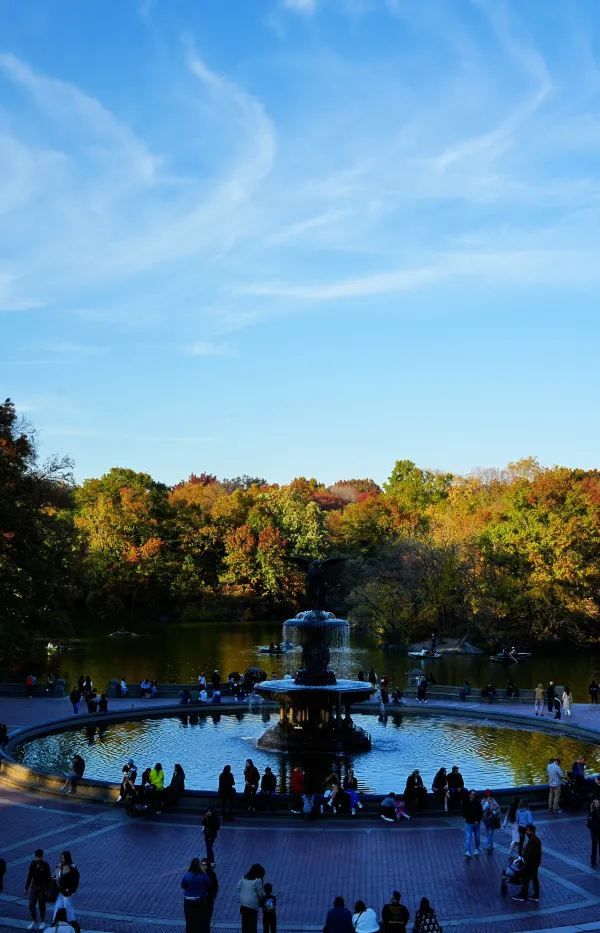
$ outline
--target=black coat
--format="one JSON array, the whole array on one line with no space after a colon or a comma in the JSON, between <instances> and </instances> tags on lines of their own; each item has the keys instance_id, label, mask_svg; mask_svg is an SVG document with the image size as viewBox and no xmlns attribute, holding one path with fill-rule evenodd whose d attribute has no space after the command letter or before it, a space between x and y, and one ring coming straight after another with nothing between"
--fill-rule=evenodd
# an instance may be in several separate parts
<instances>
[{"instance_id":1,"label":"black coat","mask_svg":"<svg viewBox=\"0 0 600 933\"><path fill-rule=\"evenodd\" d=\"M483 816L483 812L481 802L477 799L471 801L470 796L463 804L462 811L465 822L472 824L480 822Z\"/></svg>"}]
</instances>

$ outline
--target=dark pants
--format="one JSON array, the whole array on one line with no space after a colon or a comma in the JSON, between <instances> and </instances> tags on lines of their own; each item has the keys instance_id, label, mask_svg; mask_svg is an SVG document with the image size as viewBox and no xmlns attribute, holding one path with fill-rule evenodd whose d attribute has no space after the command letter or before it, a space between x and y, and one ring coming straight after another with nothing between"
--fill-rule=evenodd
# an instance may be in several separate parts
<instances>
[{"instance_id":1,"label":"dark pants","mask_svg":"<svg viewBox=\"0 0 600 933\"><path fill-rule=\"evenodd\" d=\"M520 857L522 855L524 846L526 833L525 830L525 826L519 826L518 829L519 834L518 853Z\"/></svg>"},{"instance_id":2,"label":"dark pants","mask_svg":"<svg viewBox=\"0 0 600 933\"><path fill-rule=\"evenodd\" d=\"M212 836L205 834L206 858L210 865L215 864L215 858L214 851L213 847L216 840L216 836Z\"/></svg>"},{"instance_id":3,"label":"dark pants","mask_svg":"<svg viewBox=\"0 0 600 933\"><path fill-rule=\"evenodd\" d=\"M244 906L240 906L241 924L241 933L257 933L258 915L258 909L248 907Z\"/></svg>"},{"instance_id":4,"label":"dark pants","mask_svg":"<svg viewBox=\"0 0 600 933\"><path fill-rule=\"evenodd\" d=\"M186 933L209 933L210 929L210 912L207 900L202 898L196 899L184 898L184 913L186 925Z\"/></svg>"},{"instance_id":5,"label":"dark pants","mask_svg":"<svg viewBox=\"0 0 600 933\"><path fill-rule=\"evenodd\" d=\"M29 909L32 920L36 922L36 904L38 905L40 920L44 922L46 913L46 889L41 889L31 886L29 892Z\"/></svg>"},{"instance_id":6,"label":"dark pants","mask_svg":"<svg viewBox=\"0 0 600 933\"><path fill-rule=\"evenodd\" d=\"M263 911L263 933L276 933L277 924L276 921L276 911Z\"/></svg>"},{"instance_id":7,"label":"dark pants","mask_svg":"<svg viewBox=\"0 0 600 933\"><path fill-rule=\"evenodd\" d=\"M591 837L591 865L596 867L598 852L600 847L598 830L594 829L590 829Z\"/></svg>"},{"instance_id":8,"label":"dark pants","mask_svg":"<svg viewBox=\"0 0 600 933\"><path fill-rule=\"evenodd\" d=\"M226 793L221 796L221 804L222 814L223 818L227 817L232 818L233 816L233 807L234 795L231 793Z\"/></svg>"},{"instance_id":9,"label":"dark pants","mask_svg":"<svg viewBox=\"0 0 600 933\"><path fill-rule=\"evenodd\" d=\"M533 897L539 899L539 892L538 867L529 870L524 873L523 885L519 894L520 897L527 898L529 889L529 883L532 882L533 892Z\"/></svg>"},{"instance_id":10,"label":"dark pants","mask_svg":"<svg viewBox=\"0 0 600 933\"><path fill-rule=\"evenodd\" d=\"M598 692L593 692L591 695L591 701L593 704L597 704L598 702Z\"/></svg>"}]
</instances>

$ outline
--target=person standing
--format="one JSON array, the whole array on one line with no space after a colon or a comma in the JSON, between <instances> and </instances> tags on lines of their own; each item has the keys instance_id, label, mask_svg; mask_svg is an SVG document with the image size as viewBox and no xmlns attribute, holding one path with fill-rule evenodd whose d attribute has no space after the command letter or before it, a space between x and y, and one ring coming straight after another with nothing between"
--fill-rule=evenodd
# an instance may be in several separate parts
<instances>
[{"instance_id":1,"label":"person standing","mask_svg":"<svg viewBox=\"0 0 600 933\"><path fill-rule=\"evenodd\" d=\"M244 789L244 795L246 799L248 812L255 812L256 808L256 797L260 781L260 775L258 770L254 764L252 759L247 759L244 771L245 786Z\"/></svg>"},{"instance_id":2,"label":"person standing","mask_svg":"<svg viewBox=\"0 0 600 933\"><path fill-rule=\"evenodd\" d=\"M202 829L204 836L206 851L206 856L209 864L214 868L215 864L214 845L221 827L219 817L213 812L212 808L208 808L205 813L202 823Z\"/></svg>"},{"instance_id":3,"label":"person standing","mask_svg":"<svg viewBox=\"0 0 600 933\"><path fill-rule=\"evenodd\" d=\"M549 790L548 809L556 814L560 812L559 806L560 800L564 773L561 767L561 761L559 757L555 759L551 759L547 767L547 771Z\"/></svg>"},{"instance_id":4,"label":"person standing","mask_svg":"<svg viewBox=\"0 0 600 933\"><path fill-rule=\"evenodd\" d=\"M303 770L300 766L295 766L292 771L290 781L290 792L292 797L291 806L292 813L301 813L303 806L303 797L305 790L305 774Z\"/></svg>"},{"instance_id":5,"label":"person standing","mask_svg":"<svg viewBox=\"0 0 600 933\"><path fill-rule=\"evenodd\" d=\"M517 813L517 820L519 836L518 853L521 856L523 852L524 845L526 840L526 826L534 824L533 815L525 800L521 799L519 802Z\"/></svg>"},{"instance_id":6,"label":"person standing","mask_svg":"<svg viewBox=\"0 0 600 933\"><path fill-rule=\"evenodd\" d=\"M181 887L184 892L184 914L186 926L186 933L209 933L210 923L210 909L209 904L211 893L211 882L208 874L201 869L200 859L196 857L192 859L188 870L184 875L181 882Z\"/></svg>"},{"instance_id":7,"label":"person standing","mask_svg":"<svg viewBox=\"0 0 600 933\"><path fill-rule=\"evenodd\" d=\"M218 894L219 886L217 877L213 867L209 864L207 859L205 858L200 860L201 871L205 872L208 876L210 881L209 912L209 922L212 917L214 909L214 904Z\"/></svg>"},{"instance_id":8,"label":"person standing","mask_svg":"<svg viewBox=\"0 0 600 933\"><path fill-rule=\"evenodd\" d=\"M499 804L493 797L489 788L485 793L484 799L482 803L482 818L486 834L485 844L488 855L493 851L494 845L494 831L500 828L501 823L500 818L501 809Z\"/></svg>"},{"instance_id":9,"label":"person standing","mask_svg":"<svg viewBox=\"0 0 600 933\"><path fill-rule=\"evenodd\" d=\"M267 766L260 782L260 793L263 809L267 808L272 812L276 798L277 780L270 767Z\"/></svg>"},{"instance_id":10,"label":"person standing","mask_svg":"<svg viewBox=\"0 0 600 933\"><path fill-rule=\"evenodd\" d=\"M425 676L421 675L417 688L417 698L418 702L423 704L427 702L427 680Z\"/></svg>"},{"instance_id":11,"label":"person standing","mask_svg":"<svg viewBox=\"0 0 600 933\"><path fill-rule=\"evenodd\" d=\"M587 826L590 832L591 838L591 866L596 868L599 846L600 848L600 799L595 798L590 805L587 821Z\"/></svg>"},{"instance_id":12,"label":"person standing","mask_svg":"<svg viewBox=\"0 0 600 933\"><path fill-rule=\"evenodd\" d=\"M277 925L277 913L276 915L277 901L276 896L273 892L273 888L272 884L268 882L264 884L264 896L262 902L263 933L276 933Z\"/></svg>"},{"instance_id":13,"label":"person standing","mask_svg":"<svg viewBox=\"0 0 600 933\"><path fill-rule=\"evenodd\" d=\"M240 901L241 933L257 933L258 914L264 895L264 889L263 882L265 874L265 870L263 866L257 863L252 865L237 885Z\"/></svg>"},{"instance_id":14,"label":"person standing","mask_svg":"<svg viewBox=\"0 0 600 933\"><path fill-rule=\"evenodd\" d=\"M451 767L451 772L447 775L448 795L449 804L459 806L462 800L464 793L464 780L457 765Z\"/></svg>"},{"instance_id":15,"label":"person standing","mask_svg":"<svg viewBox=\"0 0 600 933\"><path fill-rule=\"evenodd\" d=\"M81 692L78 687L73 687L69 694L69 699L72 705L74 715L77 715L79 710L79 704L81 700Z\"/></svg>"},{"instance_id":16,"label":"person standing","mask_svg":"<svg viewBox=\"0 0 600 933\"><path fill-rule=\"evenodd\" d=\"M24 890L28 896L28 903L31 919L28 929L36 929L36 905L39 910L40 923L39 929L45 929L46 904L46 896L51 880L51 870L48 862L43 859L44 853L43 849L36 849L34 853L34 860L30 863Z\"/></svg>"},{"instance_id":17,"label":"person standing","mask_svg":"<svg viewBox=\"0 0 600 933\"><path fill-rule=\"evenodd\" d=\"M384 905L381 916L381 927L382 933L406 933L406 928L409 918L409 912L406 906L401 903L401 895L399 891L395 890L392 894L390 902Z\"/></svg>"},{"instance_id":18,"label":"person standing","mask_svg":"<svg viewBox=\"0 0 600 933\"><path fill-rule=\"evenodd\" d=\"M222 819L233 820L233 802L235 794L235 779L231 771L231 766L226 764L219 776L218 792L221 800Z\"/></svg>"},{"instance_id":19,"label":"person standing","mask_svg":"<svg viewBox=\"0 0 600 933\"><path fill-rule=\"evenodd\" d=\"M465 858L470 859L472 854L476 856L480 854L479 848L480 844L480 823L483 816L483 812L481 802L477 799L475 790L471 790L467 798L463 804L462 812L465 823Z\"/></svg>"},{"instance_id":20,"label":"person standing","mask_svg":"<svg viewBox=\"0 0 600 933\"><path fill-rule=\"evenodd\" d=\"M554 701L556 696L553 681L550 681L547 688L546 693L546 697L548 712L551 713L554 711Z\"/></svg>"},{"instance_id":21,"label":"person standing","mask_svg":"<svg viewBox=\"0 0 600 933\"><path fill-rule=\"evenodd\" d=\"M526 828L526 843L523 852L524 865L523 872L523 884L519 893L513 896L513 900L522 902L526 902L528 898L529 884L532 883L533 893L530 899L535 902L539 902L540 895L538 873L541 864L542 852L542 847L534 826L530 823Z\"/></svg>"},{"instance_id":22,"label":"person standing","mask_svg":"<svg viewBox=\"0 0 600 933\"><path fill-rule=\"evenodd\" d=\"M599 686L594 677L588 686L588 692L590 696L591 704L598 704L598 697L600 690L600 684Z\"/></svg>"},{"instance_id":23,"label":"person standing","mask_svg":"<svg viewBox=\"0 0 600 933\"><path fill-rule=\"evenodd\" d=\"M562 707L566 718L570 718L572 713L572 693L569 685L565 685L562 696Z\"/></svg>"},{"instance_id":24,"label":"person standing","mask_svg":"<svg viewBox=\"0 0 600 933\"><path fill-rule=\"evenodd\" d=\"M59 863L55 871L54 878L56 882L58 890L58 894L54 905L53 920L53 924L56 920L59 910L64 909L67 921L70 922L75 920L75 913L72 902L72 899L78 888L80 879L79 872L73 862L70 851L66 850L60 854Z\"/></svg>"},{"instance_id":25,"label":"person standing","mask_svg":"<svg viewBox=\"0 0 600 933\"><path fill-rule=\"evenodd\" d=\"M537 687L535 689L535 715L544 716L544 688L542 683L538 683Z\"/></svg>"},{"instance_id":26,"label":"person standing","mask_svg":"<svg viewBox=\"0 0 600 933\"><path fill-rule=\"evenodd\" d=\"M519 806L519 799L515 797L510 804L502 824L503 828L511 832L511 841L509 849L509 856L517 854L519 843L519 828L517 815Z\"/></svg>"}]
</instances>

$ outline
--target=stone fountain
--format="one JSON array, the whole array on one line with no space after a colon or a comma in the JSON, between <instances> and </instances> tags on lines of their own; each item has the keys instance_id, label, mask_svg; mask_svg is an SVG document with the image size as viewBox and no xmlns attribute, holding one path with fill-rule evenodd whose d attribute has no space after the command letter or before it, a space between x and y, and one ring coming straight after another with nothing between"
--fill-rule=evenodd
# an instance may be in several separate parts
<instances>
[{"instance_id":1,"label":"stone fountain","mask_svg":"<svg viewBox=\"0 0 600 933\"><path fill-rule=\"evenodd\" d=\"M330 666L330 647L347 648L349 644L349 623L325 609L326 589L326 566L345 558L331 558L325 561L294 558L307 571L307 594L313 605L312 609L301 612L283 623L283 641L302 647L302 666L293 677L261 682L255 686L255 691L265 698L278 701L280 710L278 723L263 734L257 743L260 747L284 750L301 750L305 752L335 752L368 750L371 746L370 736L352 722L350 712L351 706L369 699L374 690L370 684L360 681L338 679Z\"/></svg>"}]
</instances>

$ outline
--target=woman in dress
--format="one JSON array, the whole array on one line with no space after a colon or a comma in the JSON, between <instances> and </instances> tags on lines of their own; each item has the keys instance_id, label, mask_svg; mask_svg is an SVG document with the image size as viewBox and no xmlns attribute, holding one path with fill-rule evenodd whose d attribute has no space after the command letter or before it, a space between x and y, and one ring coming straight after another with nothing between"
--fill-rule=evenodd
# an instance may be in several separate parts
<instances>
[{"instance_id":1,"label":"woman in dress","mask_svg":"<svg viewBox=\"0 0 600 933\"><path fill-rule=\"evenodd\" d=\"M569 685L565 685L562 696L562 704L563 712L566 718L571 718L572 698L572 693Z\"/></svg>"},{"instance_id":2,"label":"woman in dress","mask_svg":"<svg viewBox=\"0 0 600 933\"><path fill-rule=\"evenodd\" d=\"M511 841L509 851L509 856L517 854L519 843L519 829L518 818L519 798L513 798L503 821L502 825L507 831L511 832Z\"/></svg>"},{"instance_id":3,"label":"woman in dress","mask_svg":"<svg viewBox=\"0 0 600 933\"><path fill-rule=\"evenodd\" d=\"M447 772L446 767L441 767L436 774L433 780L431 789L433 794L443 803L444 809L446 812L448 809L448 803L449 795L448 791Z\"/></svg>"}]
</instances>

